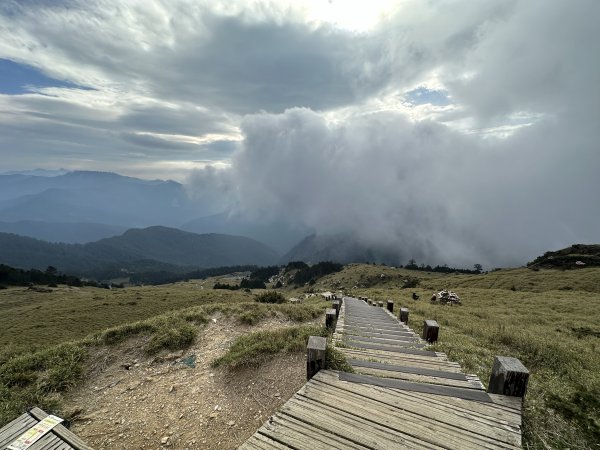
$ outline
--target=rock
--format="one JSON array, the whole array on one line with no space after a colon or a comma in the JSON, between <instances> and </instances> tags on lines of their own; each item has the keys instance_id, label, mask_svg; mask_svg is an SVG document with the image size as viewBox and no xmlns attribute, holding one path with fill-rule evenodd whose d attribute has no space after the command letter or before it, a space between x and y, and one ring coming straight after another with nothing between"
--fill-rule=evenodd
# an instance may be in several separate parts
<instances>
[{"instance_id":1,"label":"rock","mask_svg":"<svg viewBox=\"0 0 600 450\"><path fill-rule=\"evenodd\" d=\"M176 385L171 385L171 387L169 389L169 393L174 393L172 392L176 391Z\"/></svg>"},{"instance_id":2,"label":"rock","mask_svg":"<svg viewBox=\"0 0 600 450\"><path fill-rule=\"evenodd\" d=\"M217 319L213 318L212 321L213 323L217 323Z\"/></svg>"},{"instance_id":3,"label":"rock","mask_svg":"<svg viewBox=\"0 0 600 450\"><path fill-rule=\"evenodd\" d=\"M214 412L210 414L209 417L210 419L214 419L214 418L218 417L218 413Z\"/></svg>"},{"instance_id":4,"label":"rock","mask_svg":"<svg viewBox=\"0 0 600 450\"><path fill-rule=\"evenodd\" d=\"M161 445L167 445L169 442L169 437L167 436L163 437L162 437L160 441Z\"/></svg>"},{"instance_id":5,"label":"rock","mask_svg":"<svg viewBox=\"0 0 600 450\"><path fill-rule=\"evenodd\" d=\"M182 357L183 355L183 350L181 350L179 351L170 353L163 357L162 359L166 361L170 361L178 359Z\"/></svg>"},{"instance_id":6,"label":"rock","mask_svg":"<svg viewBox=\"0 0 600 450\"><path fill-rule=\"evenodd\" d=\"M231 420L232 421L228 421L227 424L229 427L233 426L235 425L235 421Z\"/></svg>"}]
</instances>

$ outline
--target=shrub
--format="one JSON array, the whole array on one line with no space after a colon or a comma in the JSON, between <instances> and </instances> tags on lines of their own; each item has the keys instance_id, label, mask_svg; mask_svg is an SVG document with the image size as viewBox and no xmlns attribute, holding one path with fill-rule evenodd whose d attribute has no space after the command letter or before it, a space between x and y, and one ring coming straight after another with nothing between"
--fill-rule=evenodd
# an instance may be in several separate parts
<instances>
[{"instance_id":1,"label":"shrub","mask_svg":"<svg viewBox=\"0 0 600 450\"><path fill-rule=\"evenodd\" d=\"M266 285L265 284L261 279L256 278L252 278L250 279L242 279L240 286L243 289L266 289Z\"/></svg>"},{"instance_id":2,"label":"shrub","mask_svg":"<svg viewBox=\"0 0 600 450\"><path fill-rule=\"evenodd\" d=\"M280 293L276 291L267 291L256 296L255 299L257 302L264 303L286 303L286 298Z\"/></svg>"}]
</instances>

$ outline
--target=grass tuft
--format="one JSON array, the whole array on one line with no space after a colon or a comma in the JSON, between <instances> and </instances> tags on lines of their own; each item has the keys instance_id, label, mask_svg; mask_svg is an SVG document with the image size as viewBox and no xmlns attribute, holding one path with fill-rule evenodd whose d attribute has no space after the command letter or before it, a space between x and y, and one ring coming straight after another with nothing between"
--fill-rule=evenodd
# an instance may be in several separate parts
<instances>
[{"instance_id":1,"label":"grass tuft","mask_svg":"<svg viewBox=\"0 0 600 450\"><path fill-rule=\"evenodd\" d=\"M235 340L226 354L212 362L213 367L225 366L233 369L251 366L255 367L259 366L279 353L293 353L305 351L309 336L313 335L322 336L327 336L328 332L324 327L310 326L297 326L270 331L263 331L251 333L241 336Z\"/></svg>"}]
</instances>

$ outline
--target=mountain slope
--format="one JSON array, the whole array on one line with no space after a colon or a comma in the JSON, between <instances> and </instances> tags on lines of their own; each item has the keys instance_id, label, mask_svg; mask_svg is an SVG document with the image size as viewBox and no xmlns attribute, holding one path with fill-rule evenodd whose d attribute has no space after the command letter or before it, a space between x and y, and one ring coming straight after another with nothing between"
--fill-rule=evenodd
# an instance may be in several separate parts
<instances>
[{"instance_id":1,"label":"mountain slope","mask_svg":"<svg viewBox=\"0 0 600 450\"><path fill-rule=\"evenodd\" d=\"M141 227L159 224L170 226L177 226L194 218L200 213L206 214L214 211L210 201L190 198L183 185L173 181L153 180L144 180L106 172L77 171L53 177L25 175L0 175L0 219L6 222L31 221L101 223L129 227Z\"/></svg>"},{"instance_id":2,"label":"mountain slope","mask_svg":"<svg viewBox=\"0 0 600 450\"><path fill-rule=\"evenodd\" d=\"M199 235L165 227L151 227L144 229L132 229L119 236L85 244L73 244L51 243L12 234L0 233L0 263L27 269L32 268L45 269L49 264L62 271L75 274L92 274L100 272L108 266L113 267L119 263L131 268L132 263L143 263L144 267L151 267L155 270L174 270L173 266L212 267L249 264L266 265L274 263L279 256L272 249L257 241L245 237L214 234Z\"/></svg>"},{"instance_id":3,"label":"mountain slope","mask_svg":"<svg viewBox=\"0 0 600 450\"><path fill-rule=\"evenodd\" d=\"M571 246L560 250L547 252L533 261L527 264L529 268L545 268L572 269L588 267L600 267L600 245L575 244Z\"/></svg>"},{"instance_id":4,"label":"mountain slope","mask_svg":"<svg viewBox=\"0 0 600 450\"><path fill-rule=\"evenodd\" d=\"M195 219L188 222L179 227L180 229L196 233L212 233L216 232L237 235L241 235L249 237L265 243L274 248L282 252L289 250L292 246L309 233L310 231L304 227L295 227L286 222L279 220L264 222L253 221L238 214L232 214L228 212L221 213Z\"/></svg>"},{"instance_id":5,"label":"mountain slope","mask_svg":"<svg viewBox=\"0 0 600 450\"><path fill-rule=\"evenodd\" d=\"M120 226L97 223L80 223L31 221L8 222L0 222L0 232L10 233L33 238L49 242L78 243L82 243L93 242L105 238L122 234L128 228Z\"/></svg>"},{"instance_id":6,"label":"mountain slope","mask_svg":"<svg viewBox=\"0 0 600 450\"><path fill-rule=\"evenodd\" d=\"M280 261L284 264L291 261L304 261L308 263L315 263L321 261L330 261L345 264L353 262L374 262L392 265L400 264L405 257L400 253L388 248L385 248L360 241L354 236L348 233L325 235L312 235L305 238L282 257Z\"/></svg>"}]
</instances>

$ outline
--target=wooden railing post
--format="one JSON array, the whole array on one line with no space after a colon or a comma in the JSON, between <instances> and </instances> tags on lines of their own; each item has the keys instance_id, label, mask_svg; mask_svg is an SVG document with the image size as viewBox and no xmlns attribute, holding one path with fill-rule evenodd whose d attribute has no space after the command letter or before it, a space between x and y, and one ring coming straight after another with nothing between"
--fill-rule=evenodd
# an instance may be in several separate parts
<instances>
[{"instance_id":1,"label":"wooden railing post","mask_svg":"<svg viewBox=\"0 0 600 450\"><path fill-rule=\"evenodd\" d=\"M336 315L336 310L332 308L326 310L326 328L332 331L335 329L337 316Z\"/></svg>"},{"instance_id":2,"label":"wooden railing post","mask_svg":"<svg viewBox=\"0 0 600 450\"><path fill-rule=\"evenodd\" d=\"M393 313L394 307L394 302L391 300L387 300L387 310L392 313Z\"/></svg>"},{"instance_id":3,"label":"wooden railing post","mask_svg":"<svg viewBox=\"0 0 600 450\"><path fill-rule=\"evenodd\" d=\"M403 324L408 324L409 312L408 308L403 307L401 308L400 309L399 318L401 322L405 323Z\"/></svg>"},{"instance_id":4,"label":"wooden railing post","mask_svg":"<svg viewBox=\"0 0 600 450\"><path fill-rule=\"evenodd\" d=\"M439 332L439 327L438 323L434 320L425 320L423 330L423 339L428 342L433 343L437 341Z\"/></svg>"},{"instance_id":5,"label":"wooden railing post","mask_svg":"<svg viewBox=\"0 0 600 450\"><path fill-rule=\"evenodd\" d=\"M488 386L488 393L519 397L523 398L526 393L529 376L529 372L525 366L517 358L511 357L496 356L494 362Z\"/></svg>"},{"instance_id":6,"label":"wooden railing post","mask_svg":"<svg viewBox=\"0 0 600 450\"><path fill-rule=\"evenodd\" d=\"M340 301L336 300L335 299L332 303L334 310L335 308L336 314L336 318L339 317L340 305Z\"/></svg>"},{"instance_id":7,"label":"wooden railing post","mask_svg":"<svg viewBox=\"0 0 600 450\"><path fill-rule=\"evenodd\" d=\"M327 338L316 336L309 336L307 348L307 380L309 380L320 370L326 368L326 356Z\"/></svg>"},{"instance_id":8,"label":"wooden railing post","mask_svg":"<svg viewBox=\"0 0 600 450\"><path fill-rule=\"evenodd\" d=\"M378 307L379 307L383 308L384 304L383 305L383 301L378 301L377 303Z\"/></svg>"}]
</instances>

